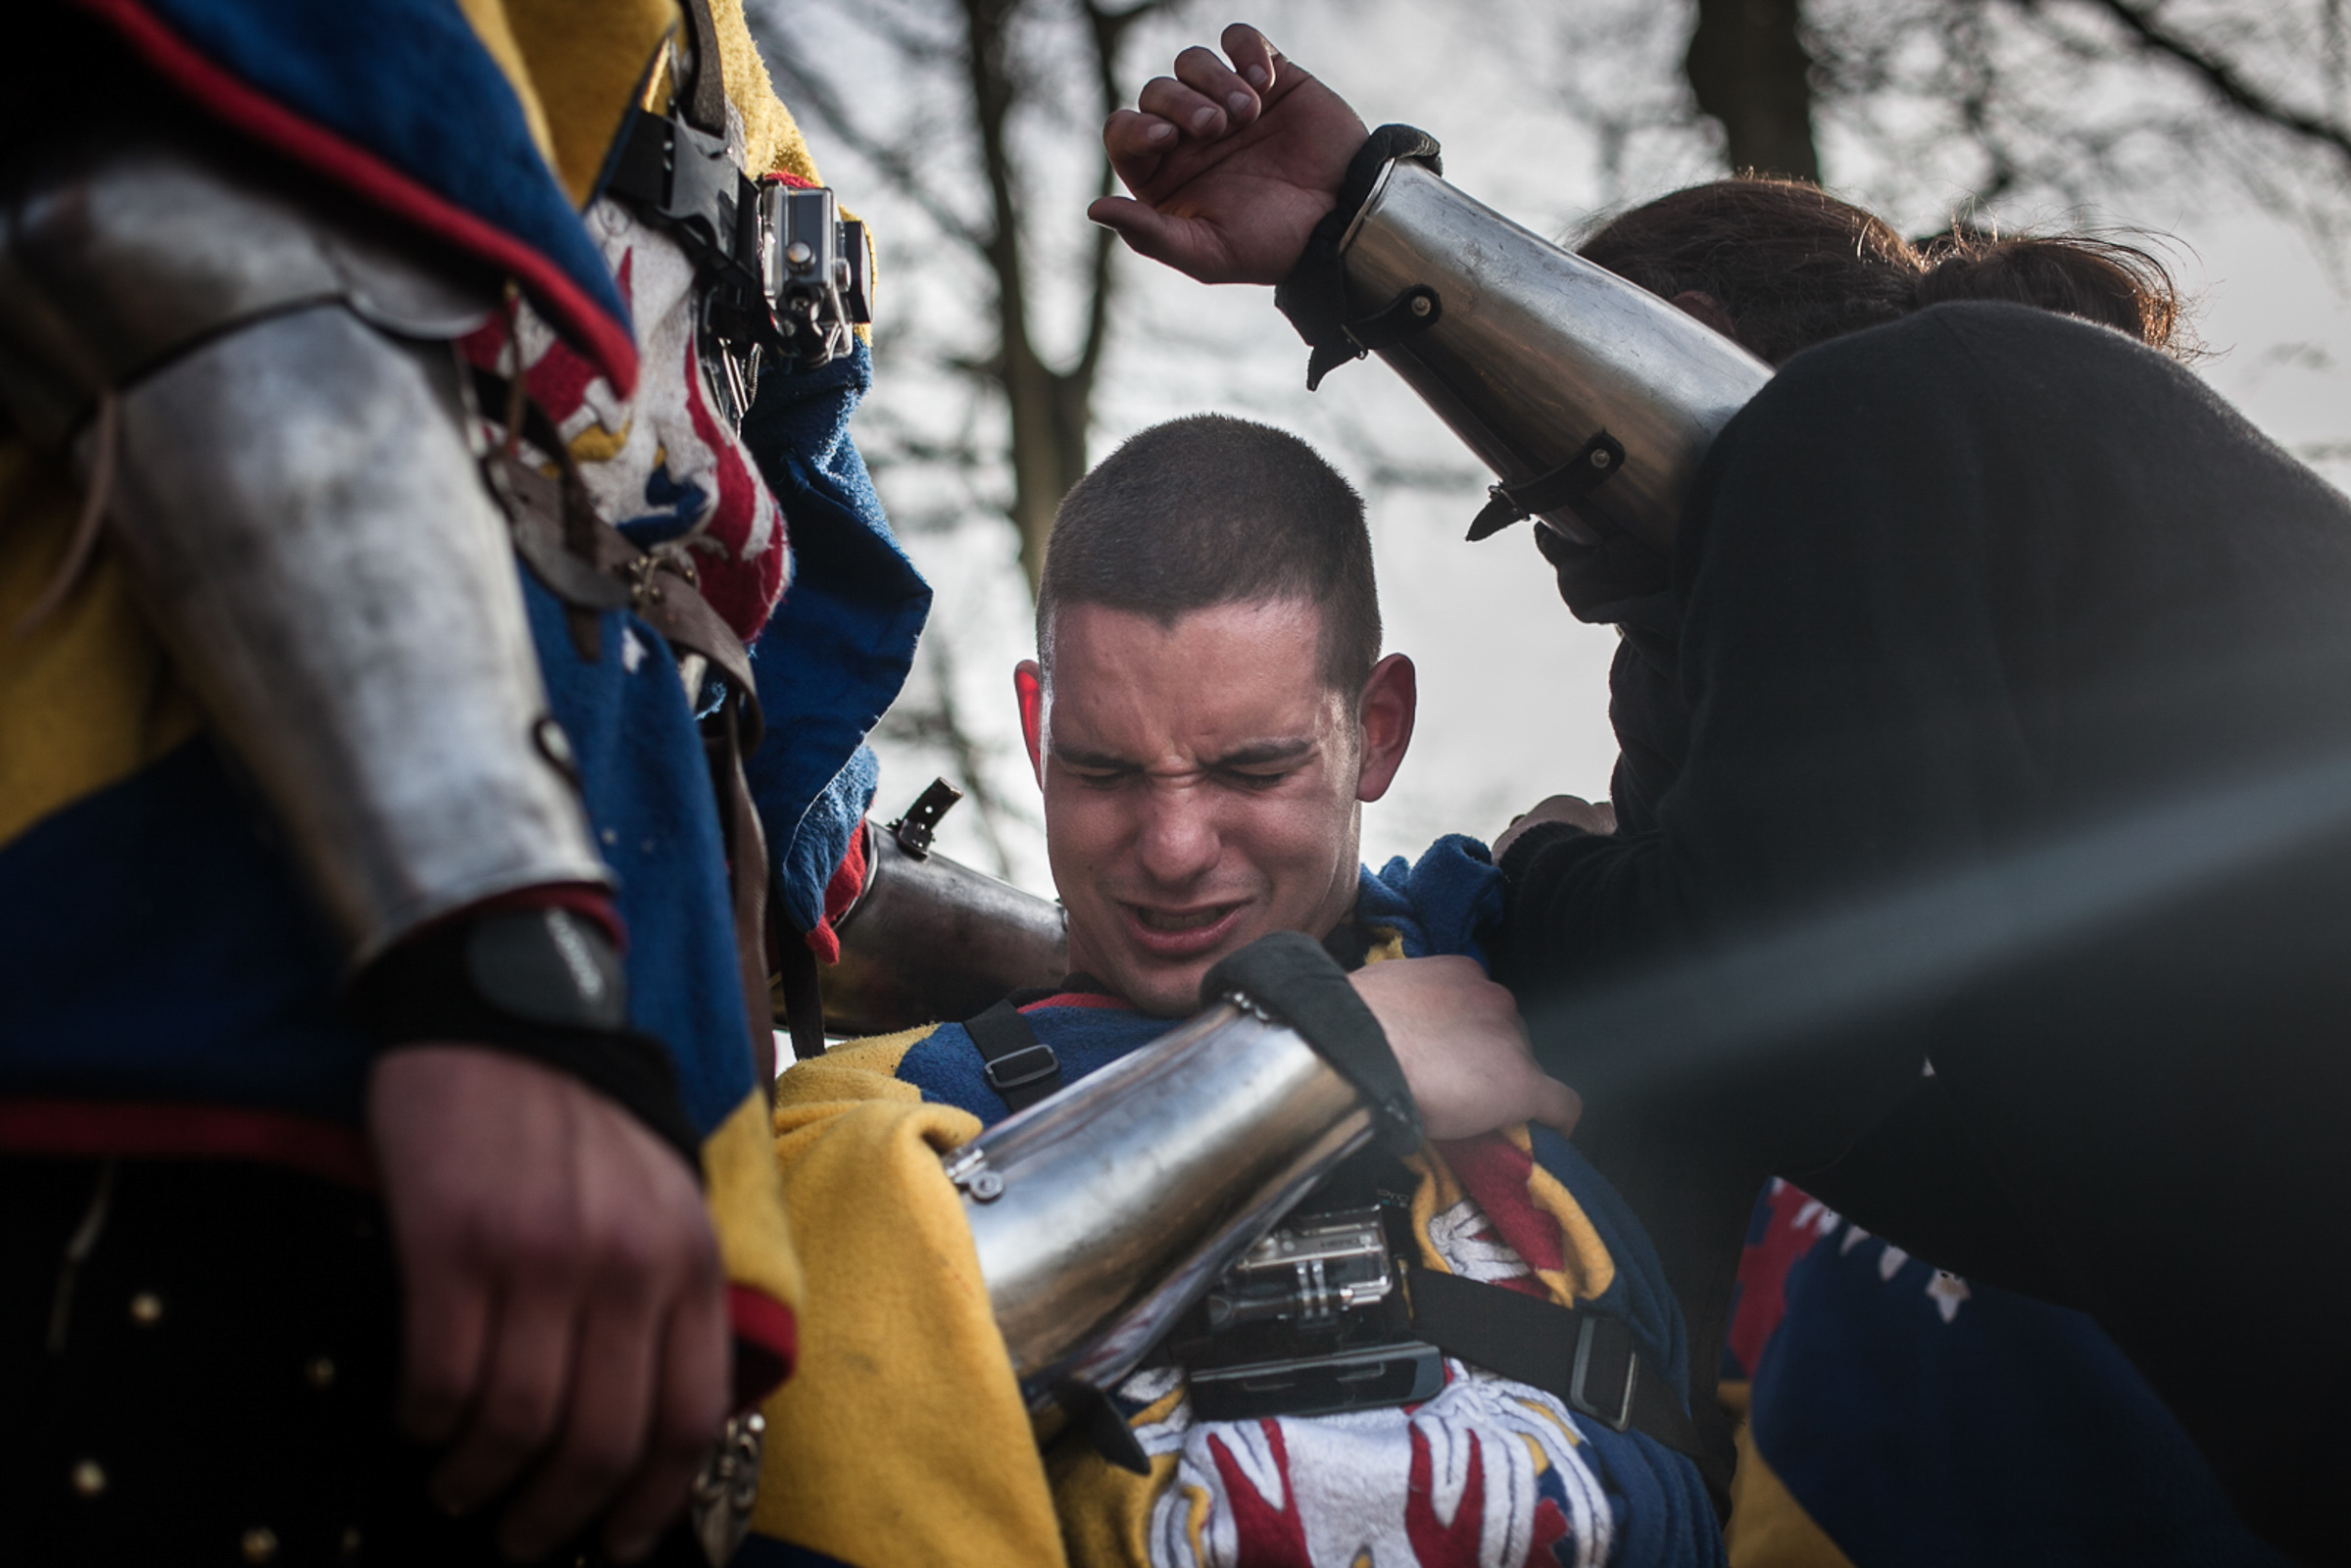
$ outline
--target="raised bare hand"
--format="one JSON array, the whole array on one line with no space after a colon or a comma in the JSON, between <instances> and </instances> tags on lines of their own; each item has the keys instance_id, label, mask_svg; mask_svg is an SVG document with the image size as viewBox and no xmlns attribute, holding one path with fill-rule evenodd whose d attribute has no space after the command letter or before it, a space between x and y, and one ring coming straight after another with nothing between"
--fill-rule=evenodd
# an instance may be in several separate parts
<instances>
[{"instance_id":1,"label":"raised bare hand","mask_svg":"<svg viewBox=\"0 0 2351 1568\"><path fill-rule=\"evenodd\" d=\"M1188 48L1175 60L1174 75L1155 78L1141 91L1137 110L1118 110L1105 122L1104 141L1112 166L1134 198L1106 197L1092 204L1088 217L1118 232L1131 248L1204 282L1279 283L1293 270L1315 223L1333 209L1348 164L1368 136L1361 121L1339 96L1286 59L1253 27L1236 23L1219 39L1228 61L1205 47Z\"/></svg>"},{"instance_id":2,"label":"raised bare hand","mask_svg":"<svg viewBox=\"0 0 2351 1568\"><path fill-rule=\"evenodd\" d=\"M1532 1120L1571 1134L1581 1112L1581 1100L1570 1087L1543 1073L1532 1057L1528 1035L1509 992L1490 979L1476 960L1463 956L1440 956L1370 963L1349 978L1380 1021L1420 1108L1426 1135L1431 1141L1457 1141Z\"/></svg>"},{"instance_id":3,"label":"raised bare hand","mask_svg":"<svg viewBox=\"0 0 2351 1568\"><path fill-rule=\"evenodd\" d=\"M370 1075L367 1114L401 1265L405 1298L403 1423L420 1441L451 1446L433 1481L437 1501L463 1513L522 1483L499 1523L500 1545L516 1558L537 1557L601 1516L606 1549L621 1562L641 1557L683 1507L692 1479L724 1420L728 1400L729 1338L717 1250L694 1175L680 1155L618 1104L567 1075L509 1054L462 1045L423 1045L386 1053Z\"/></svg>"}]
</instances>

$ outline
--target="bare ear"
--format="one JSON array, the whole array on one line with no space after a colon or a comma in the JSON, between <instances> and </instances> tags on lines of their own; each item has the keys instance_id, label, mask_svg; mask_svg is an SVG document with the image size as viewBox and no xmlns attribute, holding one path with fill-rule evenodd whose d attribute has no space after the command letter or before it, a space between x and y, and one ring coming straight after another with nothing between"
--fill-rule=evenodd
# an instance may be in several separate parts
<instances>
[{"instance_id":1,"label":"bare ear","mask_svg":"<svg viewBox=\"0 0 2351 1568\"><path fill-rule=\"evenodd\" d=\"M1358 704L1358 718L1363 747L1362 762L1355 794L1358 801L1367 803L1379 800L1387 792L1408 750L1417 718L1417 670L1408 657L1394 653L1378 662L1364 685Z\"/></svg>"},{"instance_id":2,"label":"bare ear","mask_svg":"<svg viewBox=\"0 0 2351 1568\"><path fill-rule=\"evenodd\" d=\"M1710 294L1700 290L1685 290L1670 298L1669 304L1726 337L1739 341L1735 321L1719 300Z\"/></svg>"},{"instance_id":3,"label":"bare ear","mask_svg":"<svg viewBox=\"0 0 2351 1568\"><path fill-rule=\"evenodd\" d=\"M1025 660L1017 664L1013 673L1015 692L1025 746L1039 784L1043 787L1042 765L1045 685L1041 664L1035 660Z\"/></svg>"}]
</instances>

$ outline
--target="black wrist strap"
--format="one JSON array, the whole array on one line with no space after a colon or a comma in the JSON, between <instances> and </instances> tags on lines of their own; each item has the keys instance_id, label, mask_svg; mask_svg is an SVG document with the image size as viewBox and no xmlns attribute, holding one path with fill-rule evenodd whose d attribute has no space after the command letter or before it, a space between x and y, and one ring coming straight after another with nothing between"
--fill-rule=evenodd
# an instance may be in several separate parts
<instances>
[{"instance_id":1,"label":"black wrist strap","mask_svg":"<svg viewBox=\"0 0 2351 1568\"><path fill-rule=\"evenodd\" d=\"M499 1049L566 1072L616 1102L681 1153L698 1174L701 1140L687 1115L669 1053L658 1039L627 1027L626 979L609 940L593 923L562 908L500 910L427 932L392 951L359 977L346 1000L349 1014L384 1051L432 1043Z\"/></svg>"},{"instance_id":2,"label":"black wrist strap","mask_svg":"<svg viewBox=\"0 0 2351 1568\"><path fill-rule=\"evenodd\" d=\"M1297 1031L1319 1054L1362 1093L1372 1108L1380 1144L1392 1152L1408 1155L1420 1147L1424 1134L1417 1106L1379 1022L1323 946L1301 932L1272 932L1213 965L1201 984L1202 1008L1239 995Z\"/></svg>"},{"instance_id":3,"label":"black wrist strap","mask_svg":"<svg viewBox=\"0 0 2351 1568\"><path fill-rule=\"evenodd\" d=\"M1363 355L1366 345L1349 332L1349 309L1340 243L1370 195L1382 170L1393 160L1409 159L1425 164L1433 172L1442 173L1441 146L1435 138L1413 126L1388 123L1373 131L1351 161L1334 208L1314 228L1296 268L1276 289L1275 302L1311 349L1307 385L1312 391L1332 368ZM1411 325L1425 325L1432 318L1424 311L1409 318ZM1365 325L1387 313L1377 311Z\"/></svg>"}]
</instances>

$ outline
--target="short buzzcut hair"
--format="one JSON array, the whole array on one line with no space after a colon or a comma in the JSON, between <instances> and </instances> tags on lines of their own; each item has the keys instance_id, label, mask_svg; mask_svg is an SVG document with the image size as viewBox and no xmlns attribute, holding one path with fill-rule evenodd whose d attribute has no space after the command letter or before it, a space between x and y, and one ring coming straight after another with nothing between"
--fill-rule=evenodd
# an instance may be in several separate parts
<instances>
[{"instance_id":1,"label":"short buzzcut hair","mask_svg":"<svg viewBox=\"0 0 2351 1568\"><path fill-rule=\"evenodd\" d=\"M1314 606L1321 614L1320 676L1328 687L1348 694L1361 690L1380 655L1382 631L1371 547L1361 497L1309 444L1286 431L1229 416L1202 414L1158 424L1134 435L1082 478L1061 501L1050 539L1036 606L1040 657L1050 664L1053 614L1062 604L1091 604L1146 614L1170 627L1185 613L1228 604L1298 598Z\"/></svg>"}]
</instances>

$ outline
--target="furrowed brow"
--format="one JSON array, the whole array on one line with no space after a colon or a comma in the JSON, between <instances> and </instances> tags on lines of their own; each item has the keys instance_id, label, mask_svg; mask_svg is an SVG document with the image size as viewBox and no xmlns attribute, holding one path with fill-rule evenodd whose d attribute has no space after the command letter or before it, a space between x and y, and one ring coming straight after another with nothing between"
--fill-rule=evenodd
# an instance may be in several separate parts
<instances>
[{"instance_id":1,"label":"furrowed brow","mask_svg":"<svg viewBox=\"0 0 2351 1568\"><path fill-rule=\"evenodd\" d=\"M1099 771L1129 769L1139 766L1132 760L1109 753L1099 753L1055 743L1051 746L1051 753L1054 760L1071 767Z\"/></svg>"},{"instance_id":2,"label":"furrowed brow","mask_svg":"<svg viewBox=\"0 0 2351 1568\"><path fill-rule=\"evenodd\" d=\"M1261 766L1295 760L1312 751L1316 743L1310 735L1284 739L1254 742L1214 760L1209 764L1212 768L1229 769Z\"/></svg>"}]
</instances>

